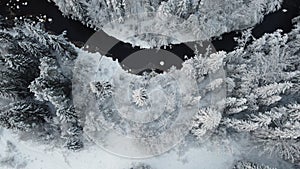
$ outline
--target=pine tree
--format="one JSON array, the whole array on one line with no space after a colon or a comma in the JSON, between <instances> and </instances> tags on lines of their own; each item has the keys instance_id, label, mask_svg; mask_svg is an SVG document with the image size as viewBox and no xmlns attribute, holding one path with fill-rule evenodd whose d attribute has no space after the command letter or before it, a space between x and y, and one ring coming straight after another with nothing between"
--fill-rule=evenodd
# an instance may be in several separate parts
<instances>
[{"instance_id":1,"label":"pine tree","mask_svg":"<svg viewBox=\"0 0 300 169\"><path fill-rule=\"evenodd\" d=\"M50 123L52 118L53 118L51 113L47 105L43 103L32 102L28 102L20 101L21 102L16 102L9 105L4 108L2 108L0 115L0 126L4 127L8 129L16 129L22 131L33 131L38 128L45 127L45 123Z\"/></svg>"},{"instance_id":2,"label":"pine tree","mask_svg":"<svg viewBox=\"0 0 300 169\"><path fill-rule=\"evenodd\" d=\"M62 73L61 69L58 64L56 59L45 57L41 59L40 72L40 76L33 81L29 87L31 91L35 94L36 98L43 101L48 101L53 104L56 109L56 116L61 120L62 135L66 140L66 146L71 149L81 148L83 144L80 139L80 133L82 132L82 128L79 121L79 116L74 107L72 101L70 97L71 93L71 81Z\"/></svg>"},{"instance_id":3,"label":"pine tree","mask_svg":"<svg viewBox=\"0 0 300 169\"><path fill-rule=\"evenodd\" d=\"M300 140L299 119L297 114L299 114L299 88L300 81L299 76L299 46L300 48L299 39L299 24L299 20L295 28L288 34L281 34L280 30L270 34L265 34L262 38L256 39L251 36L251 32L246 31L242 38L238 41L240 45L235 51L228 53L225 60L226 64L228 80L228 97L226 100L226 105L225 114L222 122L230 131L249 133L252 141L257 148L267 154L274 154L286 160L296 164L300 162Z\"/></svg>"},{"instance_id":4,"label":"pine tree","mask_svg":"<svg viewBox=\"0 0 300 169\"><path fill-rule=\"evenodd\" d=\"M216 110L212 108L203 108L199 110L199 111L195 116L192 122L193 125L192 126L191 133L197 137L199 139L200 139L208 132L210 132L217 128L220 122L222 117L221 113Z\"/></svg>"},{"instance_id":5,"label":"pine tree","mask_svg":"<svg viewBox=\"0 0 300 169\"><path fill-rule=\"evenodd\" d=\"M152 169L150 165L143 163L136 163L138 164L133 164L132 168L131 166L130 169Z\"/></svg>"},{"instance_id":6,"label":"pine tree","mask_svg":"<svg viewBox=\"0 0 300 169\"><path fill-rule=\"evenodd\" d=\"M5 44L4 48L0 48L0 63L1 67L0 74L1 78L0 85L0 92L1 96L10 99L23 99L31 94L27 88L31 81L38 76L38 68L39 62L31 55L27 55L29 54L22 49L14 37L8 34L0 33L1 44Z\"/></svg>"},{"instance_id":7,"label":"pine tree","mask_svg":"<svg viewBox=\"0 0 300 169\"><path fill-rule=\"evenodd\" d=\"M113 87L111 83L109 82L91 82L90 85L91 92L95 94L98 98L103 99L104 99L111 96L113 91Z\"/></svg>"},{"instance_id":8,"label":"pine tree","mask_svg":"<svg viewBox=\"0 0 300 169\"><path fill-rule=\"evenodd\" d=\"M136 106L141 107L146 106L148 103L147 104L148 96L146 89L142 88L140 88L135 90L134 90L132 94L132 101Z\"/></svg>"},{"instance_id":9,"label":"pine tree","mask_svg":"<svg viewBox=\"0 0 300 169\"><path fill-rule=\"evenodd\" d=\"M140 15L148 14L146 18L151 15L155 21L151 27L145 26L145 29L136 23L126 23L131 26L123 26L124 32L136 33L134 27L140 29L138 34L149 33L155 33L154 30L169 30L168 35L163 35L168 36L173 34L173 27L177 27L176 31L183 30L189 36L186 37L193 37L192 39L188 39L185 41L194 41L196 36L196 40L207 40L219 36L224 33L240 29L245 29L253 26L261 21L266 14L280 9L282 0L259 0L255 1L229 0L166 0L144 0L138 3L134 0L116 0L112 1L102 0L74 0L70 1L62 0L53 0L62 12L64 14L82 22L83 23L97 30L101 29L111 22L115 24L122 24L128 20ZM151 39L157 39L156 35L152 35L149 37L133 37L130 39L126 39L133 45L143 45L135 43L141 41L145 41L150 44ZM170 43L178 43L172 38L179 39L176 37L168 37L173 39L167 42ZM151 48L166 44L161 42ZM162 19L164 16L168 16L167 19ZM113 34L113 36L117 36L121 34Z\"/></svg>"},{"instance_id":10,"label":"pine tree","mask_svg":"<svg viewBox=\"0 0 300 169\"><path fill-rule=\"evenodd\" d=\"M31 95L28 87L35 78L39 76L39 67L40 63L39 59L46 56L53 57L60 56L56 58L63 64L68 64L70 60L75 59L76 55L74 47L70 43L66 41L63 35L59 36L50 35L44 31L42 25L38 24L33 24L29 21L25 22L19 22L12 28L8 28L7 29L5 25L0 31L0 47L0 65L1 69L0 74L1 78L0 85L0 94L5 97L9 99L23 99Z\"/></svg>"},{"instance_id":11,"label":"pine tree","mask_svg":"<svg viewBox=\"0 0 300 169\"><path fill-rule=\"evenodd\" d=\"M238 161L233 168L234 169L275 169L277 168L272 168L268 166L264 165L259 165L251 162L243 161Z\"/></svg>"},{"instance_id":12,"label":"pine tree","mask_svg":"<svg viewBox=\"0 0 300 169\"><path fill-rule=\"evenodd\" d=\"M34 24L28 20L24 22L17 22L13 25L1 24L0 35L0 65L1 69L0 74L1 78L0 85L0 95L14 102L17 107L11 109L11 116L1 116L1 123L8 128L17 129L27 131L43 124L47 124L44 128L44 133L38 133L48 138L55 129L56 124L48 124L47 121L43 121L42 115L53 118L57 116L61 119L62 137L67 133L67 139L74 137L73 141L77 139L78 145L82 145L81 136L78 132L83 130L79 123L77 114L70 98L71 86L70 77L72 77L72 65L77 56L74 45L67 41L63 34L58 36L49 34L46 32L41 24ZM41 111L45 109L43 106L49 107L49 103L35 105L37 99L43 102L50 102L56 107L56 114L48 109L44 111L45 115ZM34 104L33 107L23 105L18 102L26 102L23 104ZM68 128L78 127L78 131L73 129L67 132ZM49 99L48 96L54 96ZM35 87L33 91L32 86ZM3 113L7 113L5 110Z\"/></svg>"}]
</instances>

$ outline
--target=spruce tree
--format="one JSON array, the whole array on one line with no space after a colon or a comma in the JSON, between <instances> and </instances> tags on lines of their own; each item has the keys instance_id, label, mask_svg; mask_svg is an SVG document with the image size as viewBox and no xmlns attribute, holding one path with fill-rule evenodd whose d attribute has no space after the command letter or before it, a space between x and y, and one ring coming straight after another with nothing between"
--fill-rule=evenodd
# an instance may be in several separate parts
<instances>
[{"instance_id":1,"label":"spruce tree","mask_svg":"<svg viewBox=\"0 0 300 169\"><path fill-rule=\"evenodd\" d=\"M69 78L72 77L72 64L77 55L74 45L67 41L63 34L58 36L47 33L41 24L35 24L28 20L23 22L19 21L12 25L0 24L0 74L1 78L0 85L0 93L2 99L6 99L13 104L9 111L3 111L1 118L0 123L7 128L16 129L23 131L28 131L36 126L39 126L48 122L46 117L56 118L60 118L61 137L67 137L66 142L72 142L68 145L78 145L71 148L73 149L82 147L82 142L80 141L82 128L79 123L79 118L72 103L71 96L71 82ZM51 132L52 129L45 129L44 132ZM48 128L53 125L54 126L58 124L49 124ZM78 144L74 144L74 140L77 140ZM39 99L42 104L37 104ZM55 112L53 112L53 105L55 108ZM49 134L45 133L45 137ZM73 141L68 141L69 138Z\"/></svg>"},{"instance_id":2,"label":"spruce tree","mask_svg":"<svg viewBox=\"0 0 300 169\"><path fill-rule=\"evenodd\" d=\"M8 129L14 129L27 132L35 130L46 126L45 123L50 123L53 117L47 105L44 103L24 101L18 101L20 102L15 102L3 108L2 109L0 113L0 126L1 126Z\"/></svg>"},{"instance_id":3,"label":"spruce tree","mask_svg":"<svg viewBox=\"0 0 300 169\"><path fill-rule=\"evenodd\" d=\"M78 113L76 111L73 105L71 98L71 83L70 79L65 76L64 75L61 70L56 59L47 57L43 57L45 58L41 58L40 72L40 76L33 81L29 87L32 92L34 93L36 98L42 101L49 101L55 107L56 115L60 120L61 123L62 137L66 138L66 146L71 149L76 149L82 147L82 143L80 139L82 128L80 125Z\"/></svg>"},{"instance_id":4,"label":"spruce tree","mask_svg":"<svg viewBox=\"0 0 300 169\"><path fill-rule=\"evenodd\" d=\"M300 125L299 117L300 91L299 85L300 83L299 51L300 47L299 38L300 24L299 20L295 19L295 28L288 34L283 34L280 30L270 34L266 34L262 37L258 39L253 38L249 31L245 32L243 38L238 41L240 45L235 51L228 53L226 58L227 78L228 89L227 94L225 114L223 116L222 122L229 131L234 131L240 133L249 133L252 141L259 151L263 151L267 154L275 154L283 159L296 164L300 163Z\"/></svg>"},{"instance_id":5,"label":"spruce tree","mask_svg":"<svg viewBox=\"0 0 300 169\"><path fill-rule=\"evenodd\" d=\"M268 166L264 165L259 165L251 162L245 161L238 161L233 168L234 169L275 169L277 168L272 168Z\"/></svg>"}]
</instances>

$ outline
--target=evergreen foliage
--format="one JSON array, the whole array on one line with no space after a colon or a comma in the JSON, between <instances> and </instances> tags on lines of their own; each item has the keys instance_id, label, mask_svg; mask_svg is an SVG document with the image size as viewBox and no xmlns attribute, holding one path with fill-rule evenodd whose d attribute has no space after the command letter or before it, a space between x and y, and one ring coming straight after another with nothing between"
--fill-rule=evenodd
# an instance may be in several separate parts
<instances>
[{"instance_id":1,"label":"evergreen foliage","mask_svg":"<svg viewBox=\"0 0 300 169\"><path fill-rule=\"evenodd\" d=\"M300 146L299 109L300 99L299 77L300 73L299 60L300 57L299 52L300 47L299 40L299 28L300 22L298 21L293 31L288 34L282 34L280 30L270 34L266 34L262 37L258 39L251 39L251 32L246 31L242 39L238 40L240 46L234 51L228 54L226 61L227 66L228 96L226 102L226 108L222 122L227 128L237 132L243 132L250 133L253 142L259 149L270 154L275 154L284 159L296 164L300 162ZM245 46L249 41L249 36L252 41L250 44Z\"/></svg>"},{"instance_id":2,"label":"evergreen foliage","mask_svg":"<svg viewBox=\"0 0 300 169\"><path fill-rule=\"evenodd\" d=\"M75 111L71 98L71 82L69 78L72 77L72 73L71 68L73 61L78 56L73 45L67 41L63 34L58 36L46 33L41 24L34 24L27 19L25 22L17 22L12 26L1 22L0 27L0 75L1 79L0 84L0 92L1 98L12 102L8 107L4 107L1 113L1 126L11 129L15 129L21 131L29 131L37 129L41 130L46 133L40 135L47 137L53 132L56 124L49 124L54 122L56 118L60 118L61 137L66 137L66 145L71 149L82 147L81 134L82 128L79 123L79 118ZM45 129L52 126L53 129ZM53 112L53 105L55 108L55 112ZM49 126L42 126L47 124ZM53 119L54 121L48 121Z\"/></svg>"}]
</instances>

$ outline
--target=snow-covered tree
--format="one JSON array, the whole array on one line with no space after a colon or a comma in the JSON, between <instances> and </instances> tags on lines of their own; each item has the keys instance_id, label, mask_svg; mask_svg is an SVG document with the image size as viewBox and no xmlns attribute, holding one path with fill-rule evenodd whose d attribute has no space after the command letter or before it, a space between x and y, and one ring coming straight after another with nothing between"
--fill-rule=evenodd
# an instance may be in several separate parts
<instances>
[{"instance_id":1,"label":"snow-covered tree","mask_svg":"<svg viewBox=\"0 0 300 169\"><path fill-rule=\"evenodd\" d=\"M265 15L280 8L282 0L258 0L254 1L234 0L147 0L136 2L136 0L116 0L112 1L98 0L74 0L70 1L62 0L52 0L64 14L78 20L87 25L96 29L101 29L109 23L113 23L114 27L106 28L110 35L122 40L125 40L134 45L145 47L159 47L166 44L162 42L151 46L152 39L158 39L157 34L161 34L168 37L167 43L178 43L199 40L207 40L219 36L224 33L240 29L245 29L251 27L260 22ZM138 35L148 33L147 37ZM148 45L144 46L142 42L148 43ZM173 39L181 39L180 42ZM129 34L133 34L133 36L128 37ZM144 20L146 24L141 24ZM178 37L173 37L174 33ZM133 18L137 19L132 22ZM151 26L146 26L150 23Z\"/></svg>"},{"instance_id":2,"label":"snow-covered tree","mask_svg":"<svg viewBox=\"0 0 300 169\"><path fill-rule=\"evenodd\" d=\"M147 101L148 97L146 89L142 88L141 88L134 90L132 94L132 100L135 105L139 107L141 107L147 105Z\"/></svg>"},{"instance_id":3,"label":"snow-covered tree","mask_svg":"<svg viewBox=\"0 0 300 169\"><path fill-rule=\"evenodd\" d=\"M299 101L300 96L299 89L300 80L299 57L299 36L295 36L300 32L299 26L300 22L295 23L296 27L288 34L282 34L280 30L270 34L266 34L259 39L255 39L251 36L249 30L239 41L240 46L234 51L227 54L226 61L228 92L227 94L225 114L222 123L229 128L237 132L244 132L249 133L252 141L259 149L270 154L274 154L284 159L296 164L300 162L299 120L298 116L299 112Z\"/></svg>"},{"instance_id":4,"label":"snow-covered tree","mask_svg":"<svg viewBox=\"0 0 300 169\"><path fill-rule=\"evenodd\" d=\"M217 128L220 122L222 117L221 113L216 110L213 108L203 108L199 110L199 111L195 116L192 122L192 126L191 133L197 137L199 139L201 139L207 132L212 131Z\"/></svg>"},{"instance_id":5,"label":"snow-covered tree","mask_svg":"<svg viewBox=\"0 0 300 169\"><path fill-rule=\"evenodd\" d=\"M63 36L57 36L51 35L45 32L40 24L33 24L29 21L17 23L14 27L11 28L4 25L0 30L0 54L1 52L0 61L1 71L0 94L5 97L11 99L23 99L26 97L30 96L30 92L28 88L27 88L30 84L39 74L39 67L38 69L40 63L39 58L48 56L51 57L62 56L57 58L63 63L67 61L67 60L74 59L76 56L73 45L69 44Z\"/></svg>"},{"instance_id":6,"label":"snow-covered tree","mask_svg":"<svg viewBox=\"0 0 300 169\"><path fill-rule=\"evenodd\" d=\"M187 72L188 74L199 82L203 80L206 77L214 73L222 68L224 64L224 62L223 60L226 55L225 56L225 52L221 52L213 53L210 51L210 47L208 47L207 51L204 55L200 54L197 54L192 58L183 63L183 66L189 66L189 65L193 67L190 71L191 72ZM208 84L208 89L215 85L212 84L214 83L209 84L213 86L210 87ZM221 79L217 80L220 81L224 81ZM218 86L221 84L218 81L219 85L216 86Z\"/></svg>"},{"instance_id":7,"label":"snow-covered tree","mask_svg":"<svg viewBox=\"0 0 300 169\"><path fill-rule=\"evenodd\" d=\"M245 161L238 161L233 168L234 169L275 169L277 168L273 168L265 165L259 165L251 162Z\"/></svg>"},{"instance_id":8,"label":"snow-covered tree","mask_svg":"<svg viewBox=\"0 0 300 169\"><path fill-rule=\"evenodd\" d=\"M144 163L135 163L135 165L134 163L132 167L129 168L132 169L151 169L153 168L149 165Z\"/></svg>"},{"instance_id":9,"label":"snow-covered tree","mask_svg":"<svg viewBox=\"0 0 300 169\"><path fill-rule=\"evenodd\" d=\"M12 36L12 33L7 33L4 29L0 34L1 44L0 51L1 55L0 56L0 63L1 71L0 92L1 96L10 99L23 99L29 96L31 94L27 88L30 83L34 78L38 76L38 68L39 62L34 55L30 55L30 52L26 51L27 50L22 49L22 45L26 44L26 42L18 42L22 38Z\"/></svg>"},{"instance_id":10,"label":"snow-covered tree","mask_svg":"<svg viewBox=\"0 0 300 169\"><path fill-rule=\"evenodd\" d=\"M113 87L111 83L109 82L91 82L90 85L91 92L95 94L98 98L103 99L104 99L111 96L113 91Z\"/></svg>"},{"instance_id":11,"label":"snow-covered tree","mask_svg":"<svg viewBox=\"0 0 300 169\"><path fill-rule=\"evenodd\" d=\"M16 102L9 105L2 109L0 115L0 126L4 127L8 129L15 129L23 131L32 131L39 128L44 127L46 127L44 123L50 123L52 118L51 113L47 105L42 103L28 102L20 101L22 102Z\"/></svg>"},{"instance_id":12,"label":"snow-covered tree","mask_svg":"<svg viewBox=\"0 0 300 169\"><path fill-rule=\"evenodd\" d=\"M75 111L71 98L71 83L70 79L72 76L72 64L77 55L75 51L74 45L67 41L63 34L58 36L47 33L41 24L33 24L31 21L27 20L23 22L16 22L14 25L0 24L0 66L1 68L0 95L13 102L10 108L2 113L10 114L1 116L2 120L2 124L9 128L14 128L27 131L36 126L42 125L47 122L45 117L61 118L61 124L62 134L67 133L68 138L76 139L80 142L81 135L77 131L72 129L67 132L68 129L77 126L79 131L83 129L79 124L78 116ZM52 103L56 109L56 115L52 111L52 106L44 101ZM37 104L36 99L40 100L42 104ZM70 131L76 131L74 134ZM43 136L48 137L46 133ZM49 129L47 132L51 132ZM67 123L62 122L67 121Z\"/></svg>"},{"instance_id":13,"label":"snow-covered tree","mask_svg":"<svg viewBox=\"0 0 300 169\"><path fill-rule=\"evenodd\" d=\"M70 97L71 93L71 82L69 78L64 76L58 64L57 60L49 57L41 58L40 72L40 76L33 81L29 87L31 91L35 94L36 98L43 101L48 101L53 104L56 109L56 116L60 119L61 123L62 131L62 136L66 137L67 141L66 146L71 149L79 148L82 146L82 142L80 140L81 135L80 132L82 128L80 125L79 116L74 107L72 101Z\"/></svg>"}]
</instances>

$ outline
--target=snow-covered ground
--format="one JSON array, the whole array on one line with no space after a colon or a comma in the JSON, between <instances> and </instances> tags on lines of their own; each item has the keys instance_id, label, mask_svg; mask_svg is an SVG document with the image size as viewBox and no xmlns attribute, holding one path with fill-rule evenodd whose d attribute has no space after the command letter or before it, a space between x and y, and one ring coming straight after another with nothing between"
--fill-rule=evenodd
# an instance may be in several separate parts
<instances>
[{"instance_id":1,"label":"snow-covered ground","mask_svg":"<svg viewBox=\"0 0 300 169\"><path fill-rule=\"evenodd\" d=\"M119 157L105 151L94 144L90 143L82 150L77 152L73 152L57 148L55 148L45 145L41 145L35 142L24 141L20 141L17 136L10 131L2 129L0 140L1 160L2 161L4 157L12 157L14 161L13 161L11 166L2 164L1 169L13 169L17 168L32 169L97 169L101 168L106 169L129 169L133 163L138 163L142 162L150 165L155 169L223 169L230 168L234 160L237 160L237 150L233 147L232 151L226 151L220 147L215 147L212 149L204 144L201 148L191 148L182 154L178 152L178 147L162 155L146 159L132 159ZM14 151L10 153L6 152L8 140L15 147Z\"/></svg>"}]
</instances>

